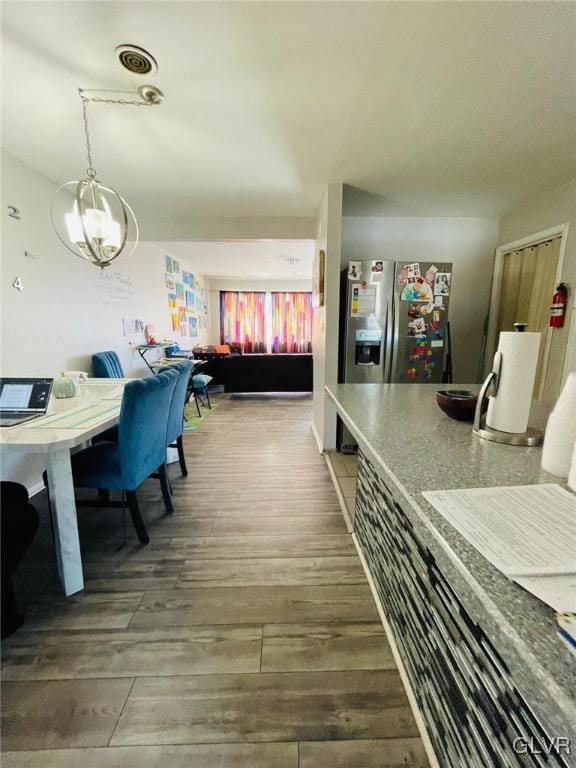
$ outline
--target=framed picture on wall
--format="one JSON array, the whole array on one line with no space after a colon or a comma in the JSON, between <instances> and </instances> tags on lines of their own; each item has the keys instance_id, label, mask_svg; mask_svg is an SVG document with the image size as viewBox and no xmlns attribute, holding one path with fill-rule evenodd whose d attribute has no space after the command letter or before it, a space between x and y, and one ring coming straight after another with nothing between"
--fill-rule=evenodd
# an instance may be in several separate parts
<instances>
[{"instance_id":1,"label":"framed picture on wall","mask_svg":"<svg viewBox=\"0 0 576 768\"><path fill-rule=\"evenodd\" d=\"M313 291L312 302L314 307L323 307L325 303L325 251L321 248L315 261L313 283Z\"/></svg>"}]
</instances>

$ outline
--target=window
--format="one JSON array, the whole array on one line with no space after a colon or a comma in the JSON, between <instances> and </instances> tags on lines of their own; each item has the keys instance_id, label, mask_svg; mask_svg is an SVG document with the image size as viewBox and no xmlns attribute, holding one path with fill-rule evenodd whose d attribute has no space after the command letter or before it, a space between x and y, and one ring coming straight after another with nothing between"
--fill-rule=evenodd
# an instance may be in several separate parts
<instances>
[{"instance_id":1,"label":"window","mask_svg":"<svg viewBox=\"0 0 576 768\"><path fill-rule=\"evenodd\" d=\"M279 353L303 353L312 351L311 339L312 335L312 317L311 292L272 292L271 297L271 334L272 338L271 345L272 352Z\"/></svg>"},{"instance_id":2,"label":"window","mask_svg":"<svg viewBox=\"0 0 576 768\"><path fill-rule=\"evenodd\" d=\"M221 324L220 343L229 345L240 344L245 353L300 353L312 351L312 294L308 292L260 292L220 291Z\"/></svg>"},{"instance_id":3,"label":"window","mask_svg":"<svg viewBox=\"0 0 576 768\"><path fill-rule=\"evenodd\" d=\"M241 344L245 353L267 352L266 337L266 292L221 291L220 296L221 320L221 331L220 335L222 344Z\"/></svg>"}]
</instances>

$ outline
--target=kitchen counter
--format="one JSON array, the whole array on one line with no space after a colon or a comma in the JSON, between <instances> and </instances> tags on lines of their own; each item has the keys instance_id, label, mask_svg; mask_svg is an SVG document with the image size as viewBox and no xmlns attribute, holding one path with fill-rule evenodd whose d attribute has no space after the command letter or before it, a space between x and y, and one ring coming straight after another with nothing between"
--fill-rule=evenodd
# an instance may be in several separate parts
<instances>
[{"instance_id":1,"label":"kitchen counter","mask_svg":"<svg viewBox=\"0 0 576 768\"><path fill-rule=\"evenodd\" d=\"M572 753L576 752L576 657L559 638L553 610L505 577L469 544L422 496L422 491L559 482L540 468L541 448L514 447L487 442L475 437L470 424L451 420L436 405L434 393L446 385L406 384L339 384L326 388L340 416L358 442L361 453L358 496L363 497L362 484L371 472L376 474L408 520L417 538L431 553L440 570L474 622L478 623L507 666L514 685L529 704L549 736L568 736L572 738ZM479 389L468 385L454 384L450 388ZM573 754L566 763L575 764Z\"/></svg>"}]
</instances>

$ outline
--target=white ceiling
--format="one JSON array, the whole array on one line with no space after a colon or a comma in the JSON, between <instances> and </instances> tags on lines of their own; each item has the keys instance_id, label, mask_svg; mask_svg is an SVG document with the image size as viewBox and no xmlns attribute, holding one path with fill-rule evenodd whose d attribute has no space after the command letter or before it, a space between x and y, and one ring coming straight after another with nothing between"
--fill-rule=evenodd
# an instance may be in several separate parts
<instances>
[{"instance_id":1,"label":"white ceiling","mask_svg":"<svg viewBox=\"0 0 576 768\"><path fill-rule=\"evenodd\" d=\"M497 215L518 199L565 182L575 173L576 117L575 3L561 2L3 2L3 145L12 153L58 182L78 177L85 168L78 87L127 89L144 81L123 71L112 55L117 44L132 42L151 50L159 62L159 73L151 80L167 94L161 107L142 109L96 105L90 108L96 169L104 180L118 188L135 208L147 239L186 239L197 220L292 218L295 223L314 215L325 182L343 181L386 198L389 215Z\"/></svg>"},{"instance_id":2,"label":"white ceiling","mask_svg":"<svg viewBox=\"0 0 576 768\"><path fill-rule=\"evenodd\" d=\"M314 249L314 241L288 241L276 240L272 241L227 242L181 242L155 243L155 251L160 250L187 262L197 271L207 276L246 279L258 279L311 280Z\"/></svg>"}]
</instances>

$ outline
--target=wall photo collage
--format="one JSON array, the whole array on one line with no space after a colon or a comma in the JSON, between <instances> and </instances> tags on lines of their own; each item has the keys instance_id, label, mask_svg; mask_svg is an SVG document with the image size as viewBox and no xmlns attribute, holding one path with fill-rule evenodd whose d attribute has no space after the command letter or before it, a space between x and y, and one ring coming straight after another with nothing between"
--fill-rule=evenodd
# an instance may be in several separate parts
<instances>
[{"instance_id":1,"label":"wall photo collage","mask_svg":"<svg viewBox=\"0 0 576 768\"><path fill-rule=\"evenodd\" d=\"M206 329L208 325L208 307L203 283L198 276L186 269L184 264L170 255L165 254L165 286L168 292L168 305L171 317L172 331L183 337L197 338L200 331Z\"/></svg>"}]
</instances>

